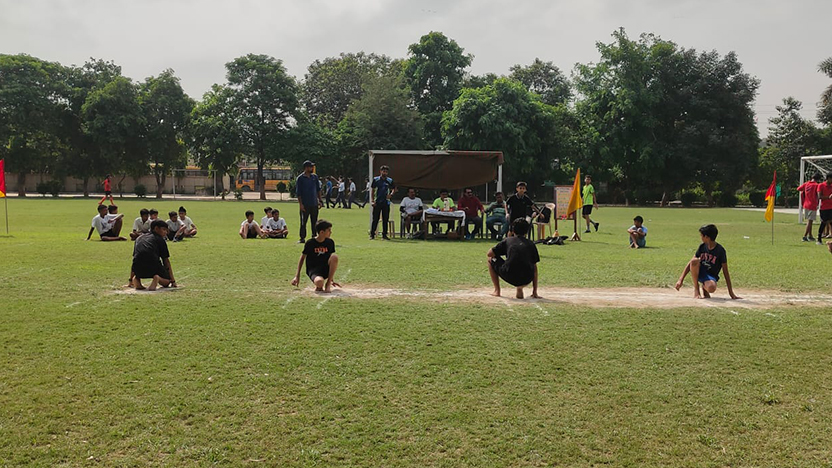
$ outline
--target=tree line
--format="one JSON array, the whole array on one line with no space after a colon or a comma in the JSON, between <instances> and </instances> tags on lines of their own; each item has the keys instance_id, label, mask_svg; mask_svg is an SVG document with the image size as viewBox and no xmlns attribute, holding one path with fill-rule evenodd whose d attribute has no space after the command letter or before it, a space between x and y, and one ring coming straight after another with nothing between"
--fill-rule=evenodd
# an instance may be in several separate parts
<instances>
[{"instance_id":1,"label":"tree line","mask_svg":"<svg viewBox=\"0 0 832 468\"><path fill-rule=\"evenodd\" d=\"M242 159L256 165L261 179L263 168L274 163L288 164L298 171L303 160L312 158L325 173L364 176L368 149L434 149L499 150L505 154L504 177L508 180L526 180L533 189L549 181L569 183L576 167L606 183L608 201L668 201L681 191L698 191L712 204L716 193L734 193L741 188L766 186L764 171L795 169L801 153L819 151L828 144L830 129L794 119L795 102L785 102L782 114L775 119L768 145L761 147L752 108L760 81L744 72L736 54L688 49L649 33L632 40L622 28L614 32L609 43L597 42L598 62L576 65L569 78L549 60L511 67L507 76L470 74L473 57L446 35L432 31L410 46L404 59L363 52L342 54L311 62L302 80L289 75L280 60L266 55L249 54L226 63L226 82L214 85L197 102L186 95L172 69L137 83L123 76L117 64L93 58L81 66L66 66L26 55L0 55L0 158L6 159L7 171L17 174L21 191L28 173L39 172L79 178L87 195L90 183L109 173L131 177L155 174L157 198L161 196L167 176L190 161L221 176L234 174ZM820 120L829 125L831 90L826 90ZM829 58L824 73L832 72Z\"/></svg>"}]
</instances>

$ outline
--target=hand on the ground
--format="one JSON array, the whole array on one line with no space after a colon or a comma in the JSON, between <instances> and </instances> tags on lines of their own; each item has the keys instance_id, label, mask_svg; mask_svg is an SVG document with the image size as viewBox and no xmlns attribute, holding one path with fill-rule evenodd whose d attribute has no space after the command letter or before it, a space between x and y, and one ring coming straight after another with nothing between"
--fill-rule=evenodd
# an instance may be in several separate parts
<instances>
[{"instance_id":1,"label":"hand on the ground","mask_svg":"<svg viewBox=\"0 0 832 468\"><path fill-rule=\"evenodd\" d=\"M297 276L292 279L291 284L293 286L298 286L299 282L299 278Z\"/></svg>"},{"instance_id":2,"label":"hand on the ground","mask_svg":"<svg viewBox=\"0 0 832 468\"><path fill-rule=\"evenodd\" d=\"M738 296L733 293L730 294L731 299L736 300L742 299L742 298Z\"/></svg>"},{"instance_id":3,"label":"hand on the ground","mask_svg":"<svg viewBox=\"0 0 832 468\"><path fill-rule=\"evenodd\" d=\"M684 281L680 280L675 284L675 288L677 291L680 290L683 284L683 282Z\"/></svg>"}]
</instances>

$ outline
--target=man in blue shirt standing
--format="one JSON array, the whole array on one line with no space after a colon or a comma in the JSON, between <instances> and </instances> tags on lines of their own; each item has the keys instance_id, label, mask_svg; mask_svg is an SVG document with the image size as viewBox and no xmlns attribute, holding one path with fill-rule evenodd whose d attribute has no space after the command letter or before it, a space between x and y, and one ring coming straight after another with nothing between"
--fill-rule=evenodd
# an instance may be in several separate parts
<instances>
[{"instance_id":1,"label":"man in blue shirt standing","mask_svg":"<svg viewBox=\"0 0 832 468\"><path fill-rule=\"evenodd\" d=\"M380 168L380 175L374 178L371 184L370 191L370 198L372 202L373 210L370 237L371 241L375 238L376 230L378 225L380 215L382 220L382 229L383 239L388 240L388 226L390 207L390 198L395 191L395 187L392 178L388 178L389 167L383 164Z\"/></svg>"},{"instance_id":2,"label":"man in blue shirt standing","mask_svg":"<svg viewBox=\"0 0 832 468\"><path fill-rule=\"evenodd\" d=\"M303 164L303 173L297 177L296 184L296 193L299 204L300 214L300 239L297 243L305 243L307 221L311 220L311 225L313 229L317 222L319 209L322 204L320 196L320 187L317 175L312 172L316 164L307 159Z\"/></svg>"}]
</instances>

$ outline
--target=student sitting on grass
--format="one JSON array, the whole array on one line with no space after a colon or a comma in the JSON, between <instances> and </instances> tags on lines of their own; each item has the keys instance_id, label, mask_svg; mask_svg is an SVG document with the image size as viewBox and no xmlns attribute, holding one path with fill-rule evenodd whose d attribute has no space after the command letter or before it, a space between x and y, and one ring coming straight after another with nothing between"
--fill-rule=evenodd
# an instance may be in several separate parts
<instances>
[{"instance_id":1,"label":"student sitting on grass","mask_svg":"<svg viewBox=\"0 0 832 468\"><path fill-rule=\"evenodd\" d=\"M187 215L187 213L184 207L180 205L179 210L179 217L180 221L184 224L184 229L182 233L182 237L194 237L197 233L197 229L195 225L192 221Z\"/></svg>"},{"instance_id":2,"label":"student sitting on grass","mask_svg":"<svg viewBox=\"0 0 832 468\"><path fill-rule=\"evenodd\" d=\"M724 273L726 285L731 299L742 299L734 294L727 264L727 255L725 249L715 241L719 232L714 224L703 225L699 230L702 243L699 247L694 257L685 267L675 286L676 290L680 290L687 274L691 274L694 284L694 298L701 299L699 282L703 284L704 297L709 298L711 293L716 291L720 270Z\"/></svg>"},{"instance_id":3,"label":"student sitting on grass","mask_svg":"<svg viewBox=\"0 0 832 468\"><path fill-rule=\"evenodd\" d=\"M534 243L525 237L531 227L524 218L519 218L513 222L512 230L515 236L509 236L487 252L489 273L495 290L490 295L499 297L501 293L499 278L516 287L516 297L520 299L524 298L523 288L531 282L533 289L531 298L540 298L537 291L538 281L538 271L537 264L540 260L538 251ZM507 257L504 261L502 256Z\"/></svg>"},{"instance_id":4,"label":"student sitting on grass","mask_svg":"<svg viewBox=\"0 0 832 468\"><path fill-rule=\"evenodd\" d=\"M148 212L149 212L149 218L151 223L156 220L158 219L158 215L159 211L154 208L150 208Z\"/></svg>"},{"instance_id":5,"label":"student sitting on grass","mask_svg":"<svg viewBox=\"0 0 832 468\"><path fill-rule=\"evenodd\" d=\"M167 239L176 242L182 240L184 229L184 223L180 220L178 218L177 212L173 211L169 211L169 219L166 223L168 230Z\"/></svg>"},{"instance_id":6,"label":"student sitting on grass","mask_svg":"<svg viewBox=\"0 0 832 468\"><path fill-rule=\"evenodd\" d=\"M254 212L250 210L245 212L246 218L241 224L239 233L242 239L266 238L267 236L260 228L259 224L254 219Z\"/></svg>"},{"instance_id":7,"label":"student sitting on grass","mask_svg":"<svg viewBox=\"0 0 832 468\"><path fill-rule=\"evenodd\" d=\"M278 209L274 209L271 213L272 217L266 220L266 221L262 226L262 228L269 238L286 238L288 235L288 229L284 218L280 217L280 213Z\"/></svg>"},{"instance_id":8,"label":"student sitting on grass","mask_svg":"<svg viewBox=\"0 0 832 468\"><path fill-rule=\"evenodd\" d=\"M108 216L108 208L104 205L98 205L98 214L92 219L91 228L86 239L87 241L90 240L91 236L94 231L97 231L100 237L101 241L126 241L127 239L120 236L112 230L113 223Z\"/></svg>"},{"instance_id":9,"label":"student sitting on grass","mask_svg":"<svg viewBox=\"0 0 832 468\"><path fill-rule=\"evenodd\" d=\"M112 224L111 230L116 236L120 236L120 233L123 226L123 214L118 214L118 206L114 205L109 205L108 208L107 220Z\"/></svg>"},{"instance_id":10,"label":"student sitting on grass","mask_svg":"<svg viewBox=\"0 0 832 468\"><path fill-rule=\"evenodd\" d=\"M135 241L140 235L146 234L150 232L150 226L152 221L149 219L150 215L149 210L145 209L140 209L140 217L136 218L133 223L132 232L129 234L131 239Z\"/></svg>"},{"instance_id":11,"label":"student sitting on grass","mask_svg":"<svg viewBox=\"0 0 832 468\"><path fill-rule=\"evenodd\" d=\"M264 207L265 216L261 218L260 226L264 228L268 221L268 220L272 218L272 211L273 211L271 207L266 207L265 209Z\"/></svg>"},{"instance_id":12,"label":"student sitting on grass","mask_svg":"<svg viewBox=\"0 0 832 468\"><path fill-rule=\"evenodd\" d=\"M140 281L144 278L153 278L147 290L154 291L158 285L165 287L177 287L169 258L169 253L165 239L168 233L167 223L158 219L151 223L151 235L142 236L137 239L134 248L132 267L132 272L134 276L132 280L133 287L138 290L146 289Z\"/></svg>"},{"instance_id":13,"label":"student sitting on grass","mask_svg":"<svg viewBox=\"0 0 832 468\"><path fill-rule=\"evenodd\" d=\"M331 238L332 224L325 220L318 220L315 226L316 236L306 242L298 264L297 272L291 283L294 286L298 286L301 269L305 261L307 275L314 284L318 292L331 293L331 287L342 287L333 280L338 264L338 257L335 253L335 244Z\"/></svg>"},{"instance_id":14,"label":"student sitting on grass","mask_svg":"<svg viewBox=\"0 0 832 468\"><path fill-rule=\"evenodd\" d=\"M647 228L643 224L643 219L641 216L637 216L633 219L634 225L630 227L627 231L629 235L629 247L636 249L645 247L646 243Z\"/></svg>"}]
</instances>

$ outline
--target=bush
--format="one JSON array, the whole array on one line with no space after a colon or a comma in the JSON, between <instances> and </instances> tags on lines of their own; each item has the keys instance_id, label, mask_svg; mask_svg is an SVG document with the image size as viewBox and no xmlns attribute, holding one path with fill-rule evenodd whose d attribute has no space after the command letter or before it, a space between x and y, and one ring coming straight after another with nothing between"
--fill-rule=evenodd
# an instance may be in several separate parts
<instances>
[{"instance_id":1,"label":"bush","mask_svg":"<svg viewBox=\"0 0 832 468\"><path fill-rule=\"evenodd\" d=\"M698 201L698 194L691 192L687 191L681 193L680 198L681 202L684 207L691 207L694 202Z\"/></svg>"},{"instance_id":2,"label":"bush","mask_svg":"<svg viewBox=\"0 0 832 468\"><path fill-rule=\"evenodd\" d=\"M277 183L276 188L277 192L281 194L285 193L287 189L287 184L282 181Z\"/></svg>"},{"instance_id":3,"label":"bush","mask_svg":"<svg viewBox=\"0 0 832 468\"><path fill-rule=\"evenodd\" d=\"M288 190L291 197L291 194L295 193L295 190L296 180L292 179L290 179L288 187Z\"/></svg>"},{"instance_id":4,"label":"bush","mask_svg":"<svg viewBox=\"0 0 832 468\"><path fill-rule=\"evenodd\" d=\"M36 191L45 197L48 192L49 194L49 183L47 182L41 182L36 185Z\"/></svg>"},{"instance_id":5,"label":"bush","mask_svg":"<svg viewBox=\"0 0 832 468\"><path fill-rule=\"evenodd\" d=\"M138 184L134 187L134 191L136 195L140 198L144 198L147 194L147 187L142 184Z\"/></svg>"},{"instance_id":6,"label":"bush","mask_svg":"<svg viewBox=\"0 0 832 468\"><path fill-rule=\"evenodd\" d=\"M713 193L714 200L718 206L723 207L735 207L738 202L736 195L732 192L724 192L718 191Z\"/></svg>"},{"instance_id":7,"label":"bush","mask_svg":"<svg viewBox=\"0 0 832 468\"><path fill-rule=\"evenodd\" d=\"M766 205L765 198L765 192L756 191L749 193L749 200L752 205L756 207L763 207Z\"/></svg>"},{"instance_id":8,"label":"bush","mask_svg":"<svg viewBox=\"0 0 832 468\"><path fill-rule=\"evenodd\" d=\"M238 200L238 201L243 199L243 190L241 189L235 189L234 192L235 199Z\"/></svg>"},{"instance_id":9,"label":"bush","mask_svg":"<svg viewBox=\"0 0 832 468\"><path fill-rule=\"evenodd\" d=\"M52 196L57 198L59 196L60 192L63 188L62 182L58 180L53 180L48 183L48 191Z\"/></svg>"}]
</instances>

